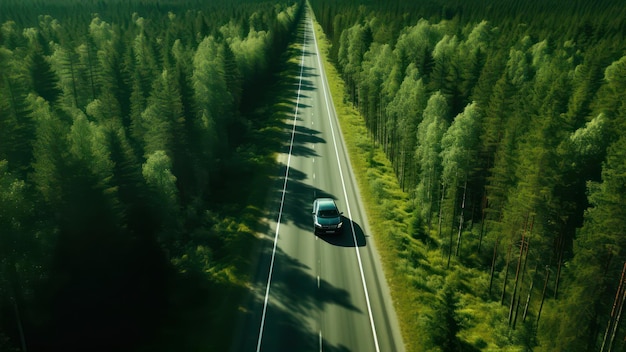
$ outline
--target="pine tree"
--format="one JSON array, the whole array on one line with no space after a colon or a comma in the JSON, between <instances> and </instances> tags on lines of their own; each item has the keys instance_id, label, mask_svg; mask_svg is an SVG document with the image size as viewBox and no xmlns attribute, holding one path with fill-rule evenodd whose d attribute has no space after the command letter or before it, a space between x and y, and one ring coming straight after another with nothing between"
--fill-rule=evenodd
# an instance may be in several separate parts
<instances>
[{"instance_id":1,"label":"pine tree","mask_svg":"<svg viewBox=\"0 0 626 352\"><path fill-rule=\"evenodd\" d=\"M382 142L386 141L384 128L386 126L385 119L386 112L384 108L388 103L392 95L387 96L383 90L383 83L386 82L391 74L393 58L393 53L389 45L380 45L373 43L370 48L364 55L363 61L361 65L362 69L358 83L358 100L362 102L360 109L366 120L369 130L375 141ZM387 145L383 142L383 146L386 150Z\"/></svg>"},{"instance_id":2,"label":"pine tree","mask_svg":"<svg viewBox=\"0 0 626 352\"><path fill-rule=\"evenodd\" d=\"M164 70L162 74L158 76L154 83L151 95L148 101L148 105L146 109L142 114L141 127L145 132L143 137L145 156L150 155L158 150L162 150L171 155L178 153L177 146L184 142L179 138L185 138L182 128L185 120L181 99L176 78L171 72Z\"/></svg>"},{"instance_id":3,"label":"pine tree","mask_svg":"<svg viewBox=\"0 0 626 352\"><path fill-rule=\"evenodd\" d=\"M428 330L430 334L431 343L436 347L440 348L442 352L454 352L461 351L461 344L458 335L462 328L460 317L458 312L459 306L459 300L455 291L452 285L448 283L443 288L432 304L433 314L428 316Z\"/></svg>"},{"instance_id":4,"label":"pine tree","mask_svg":"<svg viewBox=\"0 0 626 352\"><path fill-rule=\"evenodd\" d=\"M177 179L172 173L172 164L171 160L164 151L158 150L147 156L147 160L142 167L142 174L150 190L150 203L155 209L159 209L158 214L160 226L158 238L159 242L162 247L174 252L178 249L177 236L179 205L178 190L176 185Z\"/></svg>"},{"instance_id":5,"label":"pine tree","mask_svg":"<svg viewBox=\"0 0 626 352\"><path fill-rule=\"evenodd\" d=\"M360 105L358 100L357 89L358 82L360 81L360 70L364 55L369 49L371 42L371 33L368 27L360 24L356 24L350 28L344 31L341 35L338 56L338 62L341 68L349 89L351 100L356 106Z\"/></svg>"},{"instance_id":6,"label":"pine tree","mask_svg":"<svg viewBox=\"0 0 626 352\"><path fill-rule=\"evenodd\" d=\"M416 161L418 162L420 173L420 180L417 187L417 198L421 205L423 219L427 220L426 223L430 228L433 212L438 210L437 204L440 194L441 156L440 158L441 146L441 140L448 126L447 120L448 120L449 109L445 98L439 91L430 97L427 105L424 110L422 122L418 126L417 134L418 146L416 150Z\"/></svg>"},{"instance_id":7,"label":"pine tree","mask_svg":"<svg viewBox=\"0 0 626 352\"><path fill-rule=\"evenodd\" d=\"M464 208L466 204L467 192L467 184L474 168L477 153L476 152L479 141L479 131L481 120L481 116L475 104L470 104L465 109L463 113L458 115L445 133L442 138L442 149L441 153L442 165L442 177L443 187L446 191L444 197L446 206L442 205L443 209L440 210L440 217L444 217L450 219L455 219L457 214L459 214L458 236L455 254L459 255L459 250L464 219L465 219ZM463 192L461 197L459 197L459 189L462 188ZM439 219L440 225L443 219ZM449 252L452 253L451 247Z\"/></svg>"},{"instance_id":8,"label":"pine tree","mask_svg":"<svg viewBox=\"0 0 626 352\"><path fill-rule=\"evenodd\" d=\"M416 147L417 139L417 127L421 121L423 111L427 103L427 92L416 68L412 63L407 69L406 75L393 99L387 107L387 113L390 119L396 121L396 125L392 128L399 134L396 148L399 149L399 159L397 162L397 172L399 180L403 188L411 188L415 186L417 182L417 174L414 169L414 151Z\"/></svg>"},{"instance_id":9,"label":"pine tree","mask_svg":"<svg viewBox=\"0 0 626 352\"><path fill-rule=\"evenodd\" d=\"M33 115L36 116L36 138L33 144L33 151L34 159L32 165L33 170L32 177L36 188L41 194L47 203L59 205L64 197L62 183L66 176L66 159L68 155L68 147L66 137L69 128L61 119L56 112L52 110L47 102L41 98L37 98L33 105Z\"/></svg>"},{"instance_id":10,"label":"pine tree","mask_svg":"<svg viewBox=\"0 0 626 352\"><path fill-rule=\"evenodd\" d=\"M41 50L35 50L30 56L30 71L32 79L34 91L40 96L52 104L55 104L58 100L62 93L62 92L58 87L59 82L58 78L53 71L48 59Z\"/></svg>"},{"instance_id":11,"label":"pine tree","mask_svg":"<svg viewBox=\"0 0 626 352\"><path fill-rule=\"evenodd\" d=\"M32 108L28 98L28 68L18 62L19 58L6 49L0 48L0 63L4 68L0 74L0 160L5 160L9 162L9 169L17 171L23 175L27 174L32 158L32 148L31 144L35 134L35 125L31 116Z\"/></svg>"}]
</instances>

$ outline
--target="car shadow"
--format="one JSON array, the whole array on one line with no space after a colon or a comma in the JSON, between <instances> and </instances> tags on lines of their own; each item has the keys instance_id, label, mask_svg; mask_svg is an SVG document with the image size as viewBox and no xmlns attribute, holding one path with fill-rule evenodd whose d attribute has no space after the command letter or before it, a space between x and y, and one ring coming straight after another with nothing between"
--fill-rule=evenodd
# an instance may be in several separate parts
<instances>
[{"instance_id":1,"label":"car shadow","mask_svg":"<svg viewBox=\"0 0 626 352\"><path fill-rule=\"evenodd\" d=\"M346 247L362 247L366 246L366 237L360 225L357 223L342 215L343 224L344 222L343 229L340 233L334 234L318 234L317 236L321 239L330 244L335 246Z\"/></svg>"}]
</instances>

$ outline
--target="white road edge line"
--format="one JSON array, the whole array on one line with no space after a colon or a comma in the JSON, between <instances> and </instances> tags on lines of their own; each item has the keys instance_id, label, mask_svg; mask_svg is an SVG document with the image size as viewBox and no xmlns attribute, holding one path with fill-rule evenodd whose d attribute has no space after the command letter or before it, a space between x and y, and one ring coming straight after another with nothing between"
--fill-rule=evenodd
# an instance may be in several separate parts
<instances>
[{"instance_id":1,"label":"white road edge line","mask_svg":"<svg viewBox=\"0 0 626 352\"><path fill-rule=\"evenodd\" d=\"M338 165L338 169L340 174L347 211L351 222L352 222L352 217L348 201L347 192L338 153L337 144L334 130L331 119L330 106L329 99L327 93L327 84L325 75L320 73L326 105L329 122ZM376 349L377 352L380 352L380 350L370 301L367 287L361 258L358 247L354 226L351 226L353 239L362 281L371 326ZM312 30L316 51L318 50L316 35L314 30L312 27ZM321 72L323 69L322 63L318 52L317 59ZM310 26L314 27L311 19Z\"/></svg>"},{"instance_id":2,"label":"white road edge line","mask_svg":"<svg viewBox=\"0 0 626 352\"><path fill-rule=\"evenodd\" d=\"M303 75L305 52L305 47L307 36L307 27L305 26L303 45L302 50L301 64L296 104L294 114L290 143L287 162L281 198L273 246L267 282L263 308L256 351L260 352L261 346L268 304L271 282L275 260L280 225L281 221L289 173L291 157L293 149L297 120Z\"/></svg>"},{"instance_id":3,"label":"white road edge line","mask_svg":"<svg viewBox=\"0 0 626 352\"><path fill-rule=\"evenodd\" d=\"M320 329L319 334L319 351L322 352L323 348L323 341L322 336L322 332Z\"/></svg>"}]
</instances>

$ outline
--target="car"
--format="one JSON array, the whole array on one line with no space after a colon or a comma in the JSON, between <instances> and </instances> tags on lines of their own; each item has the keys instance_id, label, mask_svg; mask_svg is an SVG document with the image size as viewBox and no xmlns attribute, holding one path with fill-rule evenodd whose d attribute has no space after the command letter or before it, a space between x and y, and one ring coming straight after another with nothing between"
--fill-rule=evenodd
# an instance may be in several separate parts
<instances>
[{"instance_id":1,"label":"car","mask_svg":"<svg viewBox=\"0 0 626 352\"><path fill-rule=\"evenodd\" d=\"M337 234L341 232L343 224L342 217L343 213L339 211L335 202L332 198L316 198L313 202L313 211L312 211L314 230L314 234Z\"/></svg>"}]
</instances>

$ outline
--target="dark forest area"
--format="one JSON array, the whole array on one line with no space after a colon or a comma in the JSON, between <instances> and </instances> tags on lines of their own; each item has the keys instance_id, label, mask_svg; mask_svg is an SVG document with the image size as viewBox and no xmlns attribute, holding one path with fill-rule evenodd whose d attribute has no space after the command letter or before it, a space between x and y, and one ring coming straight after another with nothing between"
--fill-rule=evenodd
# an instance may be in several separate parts
<instances>
[{"instance_id":1,"label":"dark forest area","mask_svg":"<svg viewBox=\"0 0 626 352\"><path fill-rule=\"evenodd\" d=\"M269 116L254 113L274 75L304 10L301 3L285 1L58 0L2 0L0 6L0 351L118 351L225 350L229 345L235 307L245 289L243 280L254 241L255 209L245 209L253 198L264 199L263 189L252 189L253 171L263 172L270 163L254 145Z\"/></svg>"},{"instance_id":2,"label":"dark forest area","mask_svg":"<svg viewBox=\"0 0 626 352\"><path fill-rule=\"evenodd\" d=\"M397 287L410 286L399 297L410 297L399 303L408 351L502 350L511 351L597 351L624 350L625 327L620 323L625 294L624 275L626 252L626 9L621 1L521 1L382 1L310 0L312 8L330 43L329 54L346 85L344 99L357 108L367 124L372 148L382 148L409 203L405 210L410 217L406 232L395 226L387 230L395 240L395 271L403 273ZM402 219L398 211L389 210L389 219ZM443 308L432 308L433 302L440 302Z\"/></svg>"}]
</instances>

